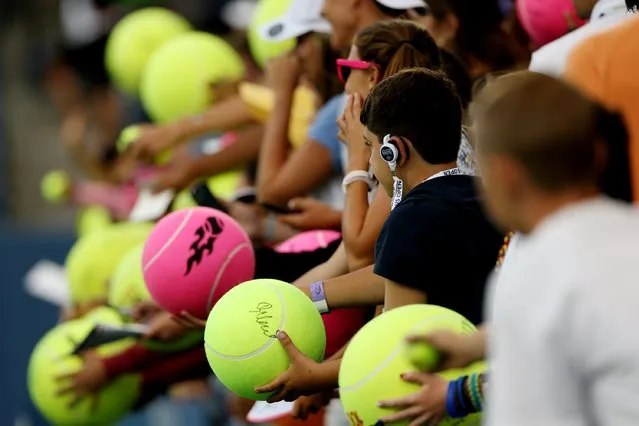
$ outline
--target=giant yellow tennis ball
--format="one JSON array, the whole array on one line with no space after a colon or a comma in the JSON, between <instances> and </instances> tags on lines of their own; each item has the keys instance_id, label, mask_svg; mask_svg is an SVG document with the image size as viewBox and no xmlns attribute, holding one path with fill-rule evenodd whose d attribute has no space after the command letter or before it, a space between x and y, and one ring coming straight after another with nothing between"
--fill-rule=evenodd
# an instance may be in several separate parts
<instances>
[{"instance_id":1,"label":"giant yellow tennis ball","mask_svg":"<svg viewBox=\"0 0 639 426\"><path fill-rule=\"evenodd\" d=\"M189 22L178 14L167 9L156 7L151 7L135 11L127 15L117 23L111 32L108 39L105 54L105 64L115 86L127 93L134 96L138 95L141 76L149 59L154 52L167 41L179 34L185 33L191 29Z\"/></svg>"},{"instance_id":2,"label":"giant yellow tennis ball","mask_svg":"<svg viewBox=\"0 0 639 426\"><path fill-rule=\"evenodd\" d=\"M210 312L205 331L205 346L207 358L216 377L230 390L243 397L255 400L266 400L270 394L258 394L253 391L255 387L269 383L289 367L289 359L285 350L277 338L277 334L281 329L288 334L299 350L316 361L322 361L326 344L326 335L321 317L315 306L307 296L294 286L277 280L261 279L244 283L232 289L221 298Z\"/></svg>"},{"instance_id":3,"label":"giant yellow tennis ball","mask_svg":"<svg viewBox=\"0 0 639 426\"><path fill-rule=\"evenodd\" d=\"M319 100L316 92L307 86L301 85L295 89L289 123L288 136L293 147L299 147L307 140L308 134L308 130L314 119L316 113ZM273 90L265 86L247 82L242 82L239 87L240 96L243 101L249 108L255 119L265 123L273 110L275 103L275 96Z\"/></svg>"},{"instance_id":4,"label":"giant yellow tennis ball","mask_svg":"<svg viewBox=\"0 0 639 426\"><path fill-rule=\"evenodd\" d=\"M71 186L71 180L68 174L62 170L54 170L46 174L41 181L41 194L46 201L57 204L64 202L68 196Z\"/></svg>"},{"instance_id":5,"label":"giant yellow tennis ball","mask_svg":"<svg viewBox=\"0 0 639 426\"><path fill-rule=\"evenodd\" d=\"M118 223L96 231L82 237L74 244L66 258L65 267L70 288L71 298L74 303L90 302L108 298L108 284L120 262L130 249L144 243L153 228L153 224L147 223Z\"/></svg>"},{"instance_id":6,"label":"giant yellow tennis ball","mask_svg":"<svg viewBox=\"0 0 639 426\"><path fill-rule=\"evenodd\" d=\"M260 26L267 24L275 19L282 17L288 10L292 0L260 0L248 30L247 38L248 36L249 49L256 63L262 67L271 59L281 56L292 51L296 46L296 40L292 39L281 41L269 41L264 39L261 35L259 30Z\"/></svg>"},{"instance_id":7,"label":"giant yellow tennis ball","mask_svg":"<svg viewBox=\"0 0 639 426\"><path fill-rule=\"evenodd\" d=\"M141 87L141 99L145 109L153 120L162 123L173 121L189 116L196 115L206 110L214 102L213 83L234 82L241 80L244 75L244 64L239 54L225 41L219 37L201 32L191 32L173 38L154 53L147 65L142 78Z\"/></svg>"},{"instance_id":8,"label":"giant yellow tennis ball","mask_svg":"<svg viewBox=\"0 0 639 426\"><path fill-rule=\"evenodd\" d=\"M339 375L340 397L347 415L354 424L373 425L381 418L393 412L376 406L378 401L397 398L417 393L421 386L401 380L400 374L419 369L410 361L411 351L407 350L406 335L424 333L443 329L462 334L468 334L476 331L474 325L457 313L439 306L419 304L406 306L389 311L377 317L364 326L350 342L342 360ZM439 374L448 381L466 374L485 371L486 367L485 363L478 363L466 369L447 371ZM481 424L481 415L475 414L462 419L447 419L438 424L447 426L460 425L468 426ZM403 421L396 425L408 425L411 421ZM430 359L432 364L437 359Z\"/></svg>"},{"instance_id":9,"label":"giant yellow tennis ball","mask_svg":"<svg viewBox=\"0 0 639 426\"><path fill-rule=\"evenodd\" d=\"M95 408L93 411L91 398L86 398L71 409L69 405L73 399L72 395L58 395L58 391L69 383L68 381L57 381L57 377L79 370L83 363L81 357L72 354L77 344L81 342L97 323L116 326L122 324L122 320L116 312L107 308L100 308L82 318L60 324L45 334L33 350L28 367L28 389L33 403L50 423L56 425L99 425L114 424L131 411L139 395L140 387L140 380L138 376L124 375L113 380L96 394ZM98 354L106 356L116 354L133 344L129 339L98 347Z\"/></svg>"},{"instance_id":10,"label":"giant yellow tennis ball","mask_svg":"<svg viewBox=\"0 0 639 426\"><path fill-rule=\"evenodd\" d=\"M122 309L129 309L141 302L151 300L151 296L146 287L144 280L142 268L142 254L144 243L140 244L128 250L121 259L112 276L109 287L109 296L108 300L110 305Z\"/></svg>"},{"instance_id":11,"label":"giant yellow tennis ball","mask_svg":"<svg viewBox=\"0 0 639 426\"><path fill-rule=\"evenodd\" d=\"M78 212L76 226L76 230L79 238L112 225L113 223L113 219L108 209L102 206L97 205L95 206L88 206L83 208Z\"/></svg>"}]
</instances>

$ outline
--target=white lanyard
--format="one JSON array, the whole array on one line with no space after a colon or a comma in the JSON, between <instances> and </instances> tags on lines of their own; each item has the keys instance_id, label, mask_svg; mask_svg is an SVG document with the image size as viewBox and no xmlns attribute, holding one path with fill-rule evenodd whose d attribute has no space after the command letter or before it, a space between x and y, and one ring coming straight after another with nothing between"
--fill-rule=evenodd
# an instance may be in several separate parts
<instances>
[{"instance_id":1,"label":"white lanyard","mask_svg":"<svg viewBox=\"0 0 639 426\"><path fill-rule=\"evenodd\" d=\"M423 182L427 182L427 181L441 177L447 176L462 175L464 174L460 168L456 167L454 168L449 169L439 172L424 180Z\"/></svg>"},{"instance_id":2,"label":"white lanyard","mask_svg":"<svg viewBox=\"0 0 639 426\"><path fill-rule=\"evenodd\" d=\"M401 202L403 195L403 181L395 176L393 176L393 195L391 207L391 211ZM446 176L460 175L464 175L460 168L457 167L439 172L431 176L423 181L422 183L434 179Z\"/></svg>"}]
</instances>

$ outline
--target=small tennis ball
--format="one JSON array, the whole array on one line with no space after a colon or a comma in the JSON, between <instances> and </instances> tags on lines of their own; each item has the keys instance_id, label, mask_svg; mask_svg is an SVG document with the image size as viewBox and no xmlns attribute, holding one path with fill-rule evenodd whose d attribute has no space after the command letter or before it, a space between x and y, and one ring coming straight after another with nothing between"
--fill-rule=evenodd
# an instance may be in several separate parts
<instances>
[{"instance_id":1,"label":"small tennis ball","mask_svg":"<svg viewBox=\"0 0 639 426\"><path fill-rule=\"evenodd\" d=\"M242 79L245 71L242 57L222 38L204 32L190 32L176 37L165 44L153 54L146 67L142 78L140 90L141 100L146 111L153 120L160 123L165 123L202 113L212 105L215 99L212 86L217 83L236 82Z\"/></svg>"},{"instance_id":2,"label":"small tennis ball","mask_svg":"<svg viewBox=\"0 0 639 426\"><path fill-rule=\"evenodd\" d=\"M247 282L236 287L223 296L213 308L208 318L205 333L205 346L207 358L216 377L229 389L242 397L255 400L266 400L270 394L258 394L253 391L255 387L267 384L286 370L289 365L289 357L276 336L280 330L285 331L300 351L319 363L323 358L326 345L326 336L321 316L310 299L295 286L276 280L262 279Z\"/></svg>"},{"instance_id":3,"label":"small tennis ball","mask_svg":"<svg viewBox=\"0 0 639 426\"><path fill-rule=\"evenodd\" d=\"M440 353L432 346L423 342L418 342L414 343L410 343L405 346L406 355L415 367L422 371L431 371L436 368L440 361Z\"/></svg>"},{"instance_id":4,"label":"small tennis ball","mask_svg":"<svg viewBox=\"0 0 639 426\"><path fill-rule=\"evenodd\" d=\"M109 210L102 206L87 206L79 211L77 219L76 228L79 239L80 238L94 232L105 228L113 224L113 220L109 211Z\"/></svg>"},{"instance_id":5,"label":"small tennis ball","mask_svg":"<svg viewBox=\"0 0 639 426\"><path fill-rule=\"evenodd\" d=\"M92 409L92 398L85 398L72 408L68 408L74 397L70 394L58 395L59 389L69 383L64 381L58 382L57 377L80 369L83 361L80 357L72 354L77 344L81 342L97 323L116 326L123 323L117 312L107 308L99 308L82 318L60 324L44 335L32 352L28 367L28 390L34 404L42 414L51 424L62 425L93 425L114 424L131 411L139 395L140 389L140 380L138 376L130 375L119 376L111 381L96 394L95 409ZM132 344L131 338L97 348L98 354L107 356L119 353Z\"/></svg>"},{"instance_id":6,"label":"small tennis ball","mask_svg":"<svg viewBox=\"0 0 639 426\"><path fill-rule=\"evenodd\" d=\"M141 135L142 131L140 125L130 125L123 129L120 133L116 141L116 147L118 152L121 153L125 152ZM157 155L154 161L155 165L161 165L169 163L171 160L171 153L167 151Z\"/></svg>"},{"instance_id":7,"label":"small tennis ball","mask_svg":"<svg viewBox=\"0 0 639 426\"><path fill-rule=\"evenodd\" d=\"M71 300L75 303L91 302L108 298L108 284L118 265L129 250L143 243L151 232L153 225L148 223L117 223L96 231L82 237L74 244L66 258L65 267L71 295Z\"/></svg>"},{"instance_id":8,"label":"small tennis ball","mask_svg":"<svg viewBox=\"0 0 639 426\"><path fill-rule=\"evenodd\" d=\"M41 182L41 193L44 199L52 203L58 204L64 202L68 196L71 186L71 180L68 174L62 170L56 170L48 173L44 176Z\"/></svg>"},{"instance_id":9,"label":"small tennis ball","mask_svg":"<svg viewBox=\"0 0 639 426\"><path fill-rule=\"evenodd\" d=\"M118 152L121 153L125 152L130 146L134 142L140 137L141 133L141 129L139 125L131 125L124 128L120 133L116 141L116 147Z\"/></svg>"},{"instance_id":10,"label":"small tennis ball","mask_svg":"<svg viewBox=\"0 0 639 426\"><path fill-rule=\"evenodd\" d=\"M290 52L295 49L297 43L295 39L291 39L282 41L273 41L265 40L261 35L259 30L261 26L267 24L275 19L282 17L288 10L292 0L260 0L247 33L249 49L255 62L262 67L271 59L281 56Z\"/></svg>"},{"instance_id":11,"label":"small tennis ball","mask_svg":"<svg viewBox=\"0 0 639 426\"><path fill-rule=\"evenodd\" d=\"M406 335L426 333L443 329L462 334L476 332L475 327L460 314L439 306L419 304L406 306L388 311L377 317L365 325L350 342L341 363L339 377L340 397L348 417L353 419L353 424L373 425L381 418L394 412L377 406L378 401L403 397L418 392L421 386L401 380L400 374L417 370L409 356L412 352L406 349L407 343L405 339ZM485 363L477 363L466 369L446 371L438 374L446 380L452 380L466 374L485 371L486 367ZM461 425L467 426L480 424L480 414L475 414L462 419L446 419L438 424L446 426ZM398 422L399 426L408 425L411 421ZM432 356L432 352L423 352L427 356ZM417 349L417 355L423 349Z\"/></svg>"},{"instance_id":12,"label":"small tennis ball","mask_svg":"<svg viewBox=\"0 0 639 426\"><path fill-rule=\"evenodd\" d=\"M178 35L188 31L192 28L187 20L178 14L167 9L156 7L150 7L135 11L127 15L117 23L111 32L108 39L105 54L105 64L115 86L121 90L133 96L137 96L142 75L149 59L156 50L169 40Z\"/></svg>"}]
</instances>

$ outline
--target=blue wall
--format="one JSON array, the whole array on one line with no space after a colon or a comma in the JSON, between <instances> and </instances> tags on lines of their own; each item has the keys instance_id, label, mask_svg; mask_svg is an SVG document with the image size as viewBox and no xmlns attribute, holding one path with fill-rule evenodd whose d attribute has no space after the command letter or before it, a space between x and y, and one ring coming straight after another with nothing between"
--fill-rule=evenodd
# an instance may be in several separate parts
<instances>
[{"instance_id":1,"label":"blue wall","mask_svg":"<svg viewBox=\"0 0 639 426\"><path fill-rule=\"evenodd\" d=\"M73 242L73 235L59 234L44 234L40 232L18 231L0 223L0 298L1 302L0 317L0 340L3 344L0 377L0 425L12 425L17 415L29 415L30 405L26 387L26 368L31 350L42 334L57 321L58 310L52 306L31 297L23 289L23 278L27 271L39 260L46 259L62 263ZM47 424L32 418L34 426Z\"/></svg>"}]
</instances>

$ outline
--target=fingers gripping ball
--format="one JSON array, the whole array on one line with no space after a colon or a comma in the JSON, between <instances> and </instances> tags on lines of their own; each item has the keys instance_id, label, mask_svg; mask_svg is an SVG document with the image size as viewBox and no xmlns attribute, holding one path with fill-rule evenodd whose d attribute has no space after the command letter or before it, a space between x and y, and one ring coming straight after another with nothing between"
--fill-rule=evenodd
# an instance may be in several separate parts
<instances>
[{"instance_id":1,"label":"fingers gripping ball","mask_svg":"<svg viewBox=\"0 0 639 426\"><path fill-rule=\"evenodd\" d=\"M92 398L85 398L77 405L72 408L67 407L74 397L70 395L58 395L59 390L68 383L56 380L59 376L75 372L82 367L82 359L78 356L72 355L76 345L84 339L97 323L112 325L121 325L122 321L116 312L107 308L101 308L80 319L60 324L48 332L38 343L32 353L28 367L28 390L33 403L51 424L62 425L96 425L113 424L130 412L139 396L140 381L137 376L125 375L116 378L97 393L94 411ZM116 354L127 348L132 342L126 340L103 346L98 349L98 353L102 355Z\"/></svg>"},{"instance_id":2,"label":"fingers gripping ball","mask_svg":"<svg viewBox=\"0 0 639 426\"><path fill-rule=\"evenodd\" d=\"M116 87L130 95L137 96L139 89L141 77L149 59L156 50L169 40L178 35L188 31L192 28L187 20L178 14L167 9L156 7L151 7L135 11L127 15L115 25L108 38L105 55L105 65Z\"/></svg>"},{"instance_id":3,"label":"fingers gripping ball","mask_svg":"<svg viewBox=\"0 0 639 426\"><path fill-rule=\"evenodd\" d=\"M400 374L418 370L410 358L411 353L405 340L406 335L425 333L443 329L463 334L476 332L475 327L462 316L448 309L433 305L409 305L389 311L377 317L364 326L351 341L343 357L339 375L340 397L347 415L365 425L373 424L392 411L377 406L377 401L397 398L410 395L419 391L421 386L401 381ZM462 370L450 370L439 374L446 379L452 380L466 374L484 371L486 367L482 362ZM462 419L446 419L439 425L480 425L480 414L475 414ZM407 421L397 425L409 425Z\"/></svg>"},{"instance_id":4,"label":"fingers gripping ball","mask_svg":"<svg viewBox=\"0 0 639 426\"><path fill-rule=\"evenodd\" d=\"M41 181L41 192L44 199L49 202L59 204L65 201L71 188L71 180L68 174L62 170L55 170L46 174Z\"/></svg>"},{"instance_id":5,"label":"fingers gripping ball","mask_svg":"<svg viewBox=\"0 0 639 426\"><path fill-rule=\"evenodd\" d=\"M74 303L91 302L108 298L109 294L108 285L120 262L129 250L143 243L153 228L153 224L143 223L121 223L113 224L85 235L76 242L70 251L65 262L65 268L70 288L71 298Z\"/></svg>"},{"instance_id":6,"label":"fingers gripping ball","mask_svg":"<svg viewBox=\"0 0 639 426\"><path fill-rule=\"evenodd\" d=\"M289 365L288 355L277 338L278 331L284 330L302 353L319 362L323 359L326 343L326 337L321 316L309 298L293 285L276 280L262 279L244 283L229 291L212 310L208 318L205 333L205 348L208 361L217 378L230 390L243 397L255 400L266 400L271 394L258 394L254 392L255 387L269 383L286 370Z\"/></svg>"},{"instance_id":7,"label":"fingers gripping ball","mask_svg":"<svg viewBox=\"0 0 639 426\"><path fill-rule=\"evenodd\" d=\"M142 132L140 125L131 125L124 128L120 133L116 141L116 147L119 153L123 153L141 136ZM160 165L169 163L171 159L171 155L168 151L160 154L156 156L155 160L155 164Z\"/></svg>"},{"instance_id":8,"label":"fingers gripping ball","mask_svg":"<svg viewBox=\"0 0 639 426\"><path fill-rule=\"evenodd\" d=\"M214 305L224 294L239 283L252 279L255 271L255 259L251 243L247 234L233 218L217 210L204 207L195 207L174 212L162 219L156 226L146 242L143 253L143 267L145 283L154 300L165 310L177 315L184 310L199 318L205 319Z\"/></svg>"},{"instance_id":9,"label":"fingers gripping ball","mask_svg":"<svg viewBox=\"0 0 639 426\"><path fill-rule=\"evenodd\" d=\"M281 41L271 41L264 39L260 33L261 26L267 24L273 20L281 17L286 13L290 6L292 0L260 0L248 30L248 37L249 49L255 61L262 67L271 59L281 56L292 51L296 45L296 41L292 39Z\"/></svg>"},{"instance_id":10,"label":"fingers gripping ball","mask_svg":"<svg viewBox=\"0 0 639 426\"><path fill-rule=\"evenodd\" d=\"M172 39L160 48L149 61L142 78L140 95L145 109L154 121L162 123L176 120L204 112L214 101L212 86L217 83L236 82L244 77L244 64L238 53L225 41L217 36L200 32L191 32Z\"/></svg>"}]
</instances>

